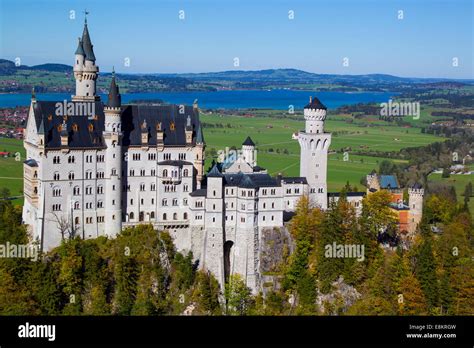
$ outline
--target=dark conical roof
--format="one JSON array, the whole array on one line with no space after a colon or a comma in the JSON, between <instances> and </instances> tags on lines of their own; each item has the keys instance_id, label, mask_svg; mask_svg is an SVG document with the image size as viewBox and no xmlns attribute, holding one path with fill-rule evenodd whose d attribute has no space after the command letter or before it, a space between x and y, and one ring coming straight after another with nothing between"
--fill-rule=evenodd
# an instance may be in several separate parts
<instances>
[{"instance_id":1,"label":"dark conical roof","mask_svg":"<svg viewBox=\"0 0 474 348\"><path fill-rule=\"evenodd\" d=\"M81 38L78 38L78 46L75 53L76 55L80 55L85 56L85 53L83 48L83 44Z\"/></svg>"},{"instance_id":2,"label":"dark conical roof","mask_svg":"<svg viewBox=\"0 0 474 348\"><path fill-rule=\"evenodd\" d=\"M417 182L410 187L413 189L422 189L423 187L421 183Z\"/></svg>"},{"instance_id":3,"label":"dark conical roof","mask_svg":"<svg viewBox=\"0 0 474 348\"><path fill-rule=\"evenodd\" d=\"M199 121L198 127L196 133L196 143L201 144L205 143L204 142L202 130L201 124Z\"/></svg>"},{"instance_id":4,"label":"dark conical roof","mask_svg":"<svg viewBox=\"0 0 474 348\"><path fill-rule=\"evenodd\" d=\"M322 109L327 110L327 107L323 104L321 102L317 97L310 97L310 102L303 108L308 109Z\"/></svg>"},{"instance_id":5,"label":"dark conical roof","mask_svg":"<svg viewBox=\"0 0 474 348\"><path fill-rule=\"evenodd\" d=\"M112 79L109 91L108 100L108 106L111 107L120 107L121 105L121 96L119 92L119 88L116 83L115 76L115 72L113 71L112 75Z\"/></svg>"},{"instance_id":6,"label":"dark conical roof","mask_svg":"<svg viewBox=\"0 0 474 348\"><path fill-rule=\"evenodd\" d=\"M82 38L82 48L83 48L86 59L87 60L95 62L96 59L93 50L93 45L92 45L88 29L87 22L85 22L84 27Z\"/></svg>"},{"instance_id":7,"label":"dark conical roof","mask_svg":"<svg viewBox=\"0 0 474 348\"><path fill-rule=\"evenodd\" d=\"M249 135L244 142L243 141L242 145L252 146L256 146L255 145L251 138L250 137Z\"/></svg>"},{"instance_id":8,"label":"dark conical roof","mask_svg":"<svg viewBox=\"0 0 474 348\"><path fill-rule=\"evenodd\" d=\"M207 177L222 177L222 175L218 168L216 164L215 164L212 169L208 172Z\"/></svg>"},{"instance_id":9,"label":"dark conical roof","mask_svg":"<svg viewBox=\"0 0 474 348\"><path fill-rule=\"evenodd\" d=\"M43 118L41 118L40 123L37 134L42 135L46 134L45 133L44 126Z\"/></svg>"}]
</instances>

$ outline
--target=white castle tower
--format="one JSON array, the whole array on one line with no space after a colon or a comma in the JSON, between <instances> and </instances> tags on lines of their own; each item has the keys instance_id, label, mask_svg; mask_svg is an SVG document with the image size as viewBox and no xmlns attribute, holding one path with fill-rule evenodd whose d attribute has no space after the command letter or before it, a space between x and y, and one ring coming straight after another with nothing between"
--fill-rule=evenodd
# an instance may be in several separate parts
<instances>
[{"instance_id":1,"label":"white castle tower","mask_svg":"<svg viewBox=\"0 0 474 348\"><path fill-rule=\"evenodd\" d=\"M327 209L327 165L328 151L331 141L331 133L324 133L324 123L326 116L327 109L316 97L310 98L310 103L304 107L305 131L299 132L298 139L301 148L300 157L300 177L306 177L309 187L309 197L311 202L319 206L323 209Z\"/></svg>"},{"instance_id":2,"label":"white castle tower","mask_svg":"<svg viewBox=\"0 0 474 348\"><path fill-rule=\"evenodd\" d=\"M94 53L87 25L87 17L85 20L82 38L79 38L78 46L75 53L74 76L76 80L76 94L72 97L73 101L92 101L99 100L99 98L96 94L96 81L98 76L99 68L95 63L96 59Z\"/></svg>"},{"instance_id":3,"label":"white castle tower","mask_svg":"<svg viewBox=\"0 0 474 348\"><path fill-rule=\"evenodd\" d=\"M414 233L419 223L421 222L423 206L423 202L424 190L421 184L417 183L408 189L409 198L409 202L408 202L410 210L409 220L409 224L408 228L410 233Z\"/></svg>"},{"instance_id":4,"label":"white castle tower","mask_svg":"<svg viewBox=\"0 0 474 348\"><path fill-rule=\"evenodd\" d=\"M224 274L225 276L224 263L224 218L225 214L223 202L224 195L223 186L223 176L219 171L215 165L207 175L207 196L205 210L206 208L205 227L205 249L202 266L213 273L221 285L225 284Z\"/></svg>"},{"instance_id":5,"label":"white castle tower","mask_svg":"<svg viewBox=\"0 0 474 348\"><path fill-rule=\"evenodd\" d=\"M113 237L120 233L122 226L121 193L122 187L121 179L122 173L122 162L121 139L122 135L121 128L121 98L118 87L115 80L115 72L113 72L108 98L108 103L104 107L105 123L103 135L106 145L106 165L105 176L106 180L105 213L105 233L109 236Z\"/></svg>"},{"instance_id":6,"label":"white castle tower","mask_svg":"<svg viewBox=\"0 0 474 348\"><path fill-rule=\"evenodd\" d=\"M242 151L243 159L249 164L253 167L256 166L255 151L255 145L251 138L248 136L242 145Z\"/></svg>"}]
</instances>

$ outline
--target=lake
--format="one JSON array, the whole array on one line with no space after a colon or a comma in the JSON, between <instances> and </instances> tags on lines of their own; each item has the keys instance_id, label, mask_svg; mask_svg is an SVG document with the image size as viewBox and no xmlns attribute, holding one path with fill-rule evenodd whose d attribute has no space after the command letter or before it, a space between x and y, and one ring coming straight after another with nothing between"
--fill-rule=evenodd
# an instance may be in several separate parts
<instances>
[{"instance_id":1,"label":"lake","mask_svg":"<svg viewBox=\"0 0 474 348\"><path fill-rule=\"evenodd\" d=\"M268 109L288 110L291 105L296 109L302 109L308 102L310 95L316 96L329 108L333 109L343 105L373 102L377 103L386 102L393 96L399 94L394 92L321 92L277 89L268 91L256 90L239 90L208 92L167 92L122 94L122 102L126 104L132 100L146 100L161 99L168 103L175 104L191 104L197 98L200 108L217 109L215 108L232 109L261 108ZM5 107L26 106L30 104L31 95L27 93L25 94L0 94L0 107ZM61 101L70 99L72 95L65 93L37 93L37 99L47 101ZM107 95L101 94L102 100L107 100Z\"/></svg>"}]
</instances>

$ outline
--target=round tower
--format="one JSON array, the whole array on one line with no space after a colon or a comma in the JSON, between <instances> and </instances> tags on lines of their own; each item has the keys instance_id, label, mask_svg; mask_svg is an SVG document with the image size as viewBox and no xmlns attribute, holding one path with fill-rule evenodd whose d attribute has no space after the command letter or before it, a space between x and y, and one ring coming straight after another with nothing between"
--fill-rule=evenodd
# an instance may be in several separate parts
<instances>
[{"instance_id":1,"label":"round tower","mask_svg":"<svg viewBox=\"0 0 474 348\"><path fill-rule=\"evenodd\" d=\"M424 189L421 184L416 183L408 189L410 214L409 221L409 233L415 232L417 227L420 222L422 217L423 205Z\"/></svg>"},{"instance_id":2,"label":"round tower","mask_svg":"<svg viewBox=\"0 0 474 348\"><path fill-rule=\"evenodd\" d=\"M106 180L106 194L105 207L106 211L105 224L105 230L107 235L112 237L120 233L122 226L121 193L122 189L121 177L122 173L122 162L121 139L122 135L121 128L121 98L118 87L115 80L115 73L113 72L108 98L108 104L104 106L105 122L104 137L106 145L106 172L105 176Z\"/></svg>"},{"instance_id":3,"label":"round tower","mask_svg":"<svg viewBox=\"0 0 474 348\"><path fill-rule=\"evenodd\" d=\"M305 130L298 133L298 140L301 148L300 157L300 176L306 178L309 186L309 198L312 203L319 206L323 209L327 209L327 162L328 152L331 141L331 133L324 133L324 124L327 112L327 108L315 97L310 97L310 101L304 108Z\"/></svg>"},{"instance_id":4,"label":"round tower","mask_svg":"<svg viewBox=\"0 0 474 348\"><path fill-rule=\"evenodd\" d=\"M248 136L242 145L242 155L244 160L253 167L256 166L255 151L255 145L251 138Z\"/></svg>"},{"instance_id":5,"label":"round tower","mask_svg":"<svg viewBox=\"0 0 474 348\"><path fill-rule=\"evenodd\" d=\"M79 40L78 46L75 53L74 76L76 80L76 92L73 97L73 101L92 101L99 100L99 96L96 95L96 81L98 76L99 68L95 63L96 59L94 53L87 25L87 17L84 24L84 28L82 36Z\"/></svg>"}]
</instances>

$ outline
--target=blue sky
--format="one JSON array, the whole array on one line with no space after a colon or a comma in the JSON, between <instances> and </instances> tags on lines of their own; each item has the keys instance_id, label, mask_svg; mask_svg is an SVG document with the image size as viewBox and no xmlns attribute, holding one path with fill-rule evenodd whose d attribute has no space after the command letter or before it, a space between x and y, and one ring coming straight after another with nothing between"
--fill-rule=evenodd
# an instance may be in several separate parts
<instances>
[{"instance_id":1,"label":"blue sky","mask_svg":"<svg viewBox=\"0 0 474 348\"><path fill-rule=\"evenodd\" d=\"M474 59L473 48L474 16L472 0L251 0L196 0L182 1L160 0L103 0L99 1L79 0L0 0L0 57L8 59L21 58L22 64L31 65L52 62L72 64L78 36L82 34L85 7L89 12L88 21L97 61L102 71L110 71L113 65L118 72L143 73L201 72L239 69L248 70L275 68L295 68L317 73L353 74L381 73L401 76L426 77L474 78ZM185 20L179 20L179 10L184 10ZM234 67L234 57L239 57L240 67ZM349 58L349 66L343 67L344 57ZM76 19L69 19L70 11L75 11ZM125 58L130 58L130 67L124 66ZM458 59L458 67L453 67L453 57ZM289 11L294 11L294 19L288 19ZM399 10L403 10L403 19L398 19Z\"/></svg>"}]
</instances>

